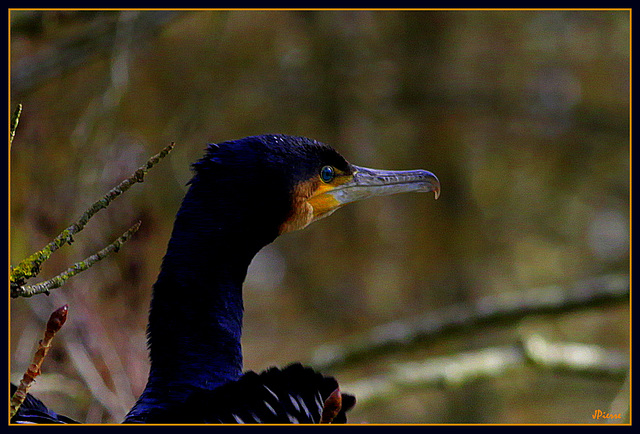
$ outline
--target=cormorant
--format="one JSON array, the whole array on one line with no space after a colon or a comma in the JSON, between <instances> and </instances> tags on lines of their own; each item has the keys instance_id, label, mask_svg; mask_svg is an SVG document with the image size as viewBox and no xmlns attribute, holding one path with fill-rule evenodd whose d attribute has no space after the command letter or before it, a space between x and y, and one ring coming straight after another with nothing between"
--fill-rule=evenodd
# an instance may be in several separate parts
<instances>
[{"instance_id":1,"label":"cormorant","mask_svg":"<svg viewBox=\"0 0 640 434\"><path fill-rule=\"evenodd\" d=\"M258 251L282 234L303 228L313 222L329 215L345 204L374 196L411 192L441 192L437 176L425 170L399 171L374 170L352 165L330 146L307 138L282 135L261 135L209 145L203 158L193 164L194 175L176 217L173 230L157 281L154 285L147 331L151 365L146 388L125 419L125 423L196 423L219 422L242 423L319 422L323 411L335 410L329 421L345 422L344 412L354 404L354 397L339 393L337 381L296 363L282 370L273 368L259 375L252 372L243 374L241 341L243 311L242 288L249 264Z\"/></svg>"}]
</instances>

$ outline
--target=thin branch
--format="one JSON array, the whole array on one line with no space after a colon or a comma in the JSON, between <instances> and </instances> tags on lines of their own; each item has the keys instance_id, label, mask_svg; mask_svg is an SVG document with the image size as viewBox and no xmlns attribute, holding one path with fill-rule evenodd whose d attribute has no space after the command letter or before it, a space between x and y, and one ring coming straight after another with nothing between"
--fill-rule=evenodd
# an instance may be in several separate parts
<instances>
[{"instance_id":1,"label":"thin branch","mask_svg":"<svg viewBox=\"0 0 640 434\"><path fill-rule=\"evenodd\" d=\"M44 293L48 295L51 289L57 288L63 285L69 279L75 275L90 268L94 264L113 252L117 252L124 243L139 229L141 222L139 221L112 243L98 252L88 257L84 260L74 264L66 271L46 281L32 285L26 285L15 288L11 288L11 297L15 298L20 296L25 297L31 297L31 296Z\"/></svg>"},{"instance_id":2,"label":"thin branch","mask_svg":"<svg viewBox=\"0 0 640 434\"><path fill-rule=\"evenodd\" d=\"M443 386L456 387L480 378L496 378L511 370L521 368L530 363L540 369L583 375L623 379L629 370L629 356L619 351L577 343L551 343L536 335L510 345L484 348L472 351L463 352L447 356L431 357L420 361L396 362L390 364L387 372L382 373L378 372L374 378L363 378L353 383L341 382L341 389L358 396L358 405L365 405L380 399L386 399L403 394L409 388L439 387ZM595 361L588 358L595 355Z\"/></svg>"},{"instance_id":3,"label":"thin branch","mask_svg":"<svg viewBox=\"0 0 640 434\"><path fill-rule=\"evenodd\" d=\"M19 121L22 109L22 105L18 104L13 114L11 119L10 132L10 144L12 144Z\"/></svg>"},{"instance_id":4,"label":"thin branch","mask_svg":"<svg viewBox=\"0 0 640 434\"><path fill-rule=\"evenodd\" d=\"M95 362L95 348L98 344L94 345L90 342L85 342L86 338L97 339L91 332L87 336L87 331L97 323L91 316L91 312L83 311L83 301L76 299L73 303L76 314L75 320L65 326L65 332L59 336L59 342L63 346L70 361L84 386L90 395L92 403L99 405L109 417L112 422L121 422L133 402L125 400L118 394L112 391L103 377L102 368L102 362ZM46 320L48 307L43 307L51 304L56 305L63 297L59 293L53 292L50 297L38 303L26 303L39 320ZM75 299L77 294L73 294Z\"/></svg>"},{"instance_id":5,"label":"thin branch","mask_svg":"<svg viewBox=\"0 0 640 434\"><path fill-rule=\"evenodd\" d=\"M39 342L38 348L34 356L32 363L28 368L20 382L19 386L11 398L11 418L15 415L26 398L28 391L35 379L41 372L40 368L51 346L52 339L64 324L66 320L69 306L65 305L52 313L47 323L46 329L44 334L44 338Z\"/></svg>"},{"instance_id":6,"label":"thin branch","mask_svg":"<svg viewBox=\"0 0 640 434\"><path fill-rule=\"evenodd\" d=\"M629 275L610 274L583 280L564 286L558 285L500 294L483 297L473 302L455 304L413 317L381 325L364 334L357 335L337 344L320 346L316 351L310 363L318 370L328 370L352 361L361 359L399 347L403 348L415 341L433 340L446 334L470 328L505 322L511 324L513 320L533 314L537 314L568 311L609 302L628 300L629 294Z\"/></svg>"},{"instance_id":7,"label":"thin branch","mask_svg":"<svg viewBox=\"0 0 640 434\"><path fill-rule=\"evenodd\" d=\"M11 270L10 277L12 294L19 287L23 286L27 279L34 277L39 273L41 264L49 258L53 252L64 245L73 243L73 236L82 230L92 216L109 205L113 200L126 191L133 185L143 181L146 174L152 167L169 153L174 148L175 144L173 142L160 152L149 159L144 165L139 168L128 178L122 181L119 185L115 187L83 213L79 220L63 231L45 247L26 258Z\"/></svg>"}]
</instances>

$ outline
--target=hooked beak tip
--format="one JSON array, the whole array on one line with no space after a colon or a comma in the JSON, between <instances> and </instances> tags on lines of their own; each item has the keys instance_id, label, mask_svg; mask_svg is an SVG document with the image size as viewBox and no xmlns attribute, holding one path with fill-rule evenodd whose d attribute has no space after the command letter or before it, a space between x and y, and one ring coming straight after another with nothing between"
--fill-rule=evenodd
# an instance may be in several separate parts
<instances>
[{"instance_id":1,"label":"hooked beak tip","mask_svg":"<svg viewBox=\"0 0 640 434\"><path fill-rule=\"evenodd\" d=\"M441 185L439 180L436 175L432 173L427 171L423 171L426 179L426 188L423 189L423 191L430 192L434 192L435 197L436 201L440 196L441 192Z\"/></svg>"},{"instance_id":2,"label":"hooked beak tip","mask_svg":"<svg viewBox=\"0 0 640 434\"><path fill-rule=\"evenodd\" d=\"M436 180L434 184L433 189L435 196L436 201L440 196L441 192L441 188L439 180L436 177Z\"/></svg>"}]
</instances>

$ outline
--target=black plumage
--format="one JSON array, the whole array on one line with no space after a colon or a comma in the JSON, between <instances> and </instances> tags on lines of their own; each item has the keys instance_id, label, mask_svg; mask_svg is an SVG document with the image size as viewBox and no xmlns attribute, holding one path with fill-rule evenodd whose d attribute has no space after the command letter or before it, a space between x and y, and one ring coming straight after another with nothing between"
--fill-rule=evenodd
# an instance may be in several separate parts
<instances>
[{"instance_id":1,"label":"black plumage","mask_svg":"<svg viewBox=\"0 0 640 434\"><path fill-rule=\"evenodd\" d=\"M315 424L320 423L325 409L330 406L326 403L339 389L337 381L332 377L325 376L308 367L295 363L283 369L271 368L259 374L250 371L241 376L237 381L230 382L211 390L195 389L188 396L186 400L166 410L159 411L151 410L146 419L146 423L225 423L229 424L242 423L260 424L265 423L298 423ZM355 398L347 394L341 394L341 406L338 413L331 419L332 423L346 423L346 413L355 403Z\"/></svg>"}]
</instances>

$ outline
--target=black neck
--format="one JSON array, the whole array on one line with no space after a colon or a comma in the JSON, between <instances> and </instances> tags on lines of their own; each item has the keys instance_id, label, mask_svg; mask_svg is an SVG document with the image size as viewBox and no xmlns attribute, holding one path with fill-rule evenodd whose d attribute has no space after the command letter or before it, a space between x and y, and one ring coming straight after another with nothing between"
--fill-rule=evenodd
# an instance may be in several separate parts
<instances>
[{"instance_id":1,"label":"black neck","mask_svg":"<svg viewBox=\"0 0 640 434\"><path fill-rule=\"evenodd\" d=\"M195 178L177 215L173 231L158 279L154 286L149 318L148 331L151 365L148 384L142 396L130 414L144 412L145 408L163 406L163 401L181 399L189 387L212 389L228 381L237 379L242 373L241 337L243 312L242 285L250 262L257 252L276 237L277 233L269 233L249 219L254 215L250 202L241 203L239 197L227 197L220 186L211 183L199 182Z\"/></svg>"}]
</instances>

